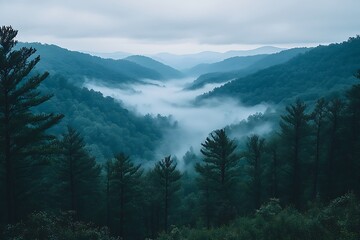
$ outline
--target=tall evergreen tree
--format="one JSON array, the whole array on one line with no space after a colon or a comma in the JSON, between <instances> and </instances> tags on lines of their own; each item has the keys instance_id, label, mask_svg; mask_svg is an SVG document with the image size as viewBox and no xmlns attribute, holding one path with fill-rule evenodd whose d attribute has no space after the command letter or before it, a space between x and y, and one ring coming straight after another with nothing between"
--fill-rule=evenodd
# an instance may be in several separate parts
<instances>
[{"instance_id":1,"label":"tall evergreen tree","mask_svg":"<svg viewBox=\"0 0 360 240\"><path fill-rule=\"evenodd\" d=\"M200 176L201 182L211 182L213 185L211 191L216 203L216 216L219 225L225 224L231 219L234 212L233 205L234 207L234 193L236 189L237 178L239 173L238 165L240 157L239 155L235 153L236 145L234 140L230 140L226 134L224 129L218 130L208 136L202 146L201 152L204 156L202 164L197 164L196 169ZM206 194L208 190L202 184L198 187Z\"/></svg>"},{"instance_id":2,"label":"tall evergreen tree","mask_svg":"<svg viewBox=\"0 0 360 240\"><path fill-rule=\"evenodd\" d=\"M311 114L311 118L314 123L313 127L315 131L315 146L316 144L315 150L314 169L313 176L312 197L314 200L318 194L319 190L319 180L320 168L321 150L321 146L322 146L324 142L322 139L324 124L326 116L327 108L327 104L324 98L322 98L317 101L314 111Z\"/></svg>"},{"instance_id":3,"label":"tall evergreen tree","mask_svg":"<svg viewBox=\"0 0 360 240\"><path fill-rule=\"evenodd\" d=\"M270 156L270 161L269 159L270 166L268 166L269 175L269 179L268 183L270 186L269 194L270 192L270 197L275 198L279 198L279 194L280 172L279 151L279 142L278 135L276 134L270 139L268 141L266 148L267 152Z\"/></svg>"},{"instance_id":4,"label":"tall evergreen tree","mask_svg":"<svg viewBox=\"0 0 360 240\"><path fill-rule=\"evenodd\" d=\"M113 164L114 164L112 159L108 159L104 165L105 177L105 188L106 214L106 226L110 227L111 216L110 212L111 198L110 185L111 187L111 178L113 170Z\"/></svg>"},{"instance_id":5,"label":"tall evergreen tree","mask_svg":"<svg viewBox=\"0 0 360 240\"><path fill-rule=\"evenodd\" d=\"M216 208L214 192L214 186L216 183L213 178L212 175L212 170L209 164L200 165L198 162L195 167L196 171L200 174L200 178L199 176L198 181L199 188L201 192L201 196L200 201L201 205L200 207L202 212L205 219L207 229L210 229L214 216L214 209Z\"/></svg>"},{"instance_id":6,"label":"tall evergreen tree","mask_svg":"<svg viewBox=\"0 0 360 240\"><path fill-rule=\"evenodd\" d=\"M0 28L0 136L0 159L1 167L4 177L6 220L7 223L13 223L23 216L19 211L20 207L27 205L27 200L32 192L36 192L36 181L39 177L37 173L39 173L38 168L43 165L42 157L52 149L48 146L53 138L46 133L46 130L58 123L62 116L50 113L41 113L35 114L32 109L50 99L52 95L42 95L37 89L42 82L46 79L49 73L39 74L32 74L31 72L35 66L40 60L39 56L32 58L36 50L32 48L22 48L18 50L13 50L18 41L14 40L18 32L10 26L4 26Z\"/></svg>"},{"instance_id":7,"label":"tall evergreen tree","mask_svg":"<svg viewBox=\"0 0 360 240\"><path fill-rule=\"evenodd\" d=\"M119 222L118 227L114 227L120 231L118 231L119 235L122 239L126 239L125 228L123 227L129 227L129 220L132 214L139 214L137 213L131 212L130 205L135 205L137 197L139 190L140 178L142 174L141 165L134 165L131 161L129 156L126 156L123 152L115 155L112 166L112 171L110 179L110 183L111 191L115 199L112 203L111 209L114 209L118 214Z\"/></svg>"},{"instance_id":8,"label":"tall evergreen tree","mask_svg":"<svg viewBox=\"0 0 360 240\"><path fill-rule=\"evenodd\" d=\"M142 186L144 194L144 210L143 214L144 218L145 234L152 239L156 238L159 231L163 230L163 226L162 222L164 214L163 213L163 187L160 182L158 174L155 173L155 168L146 173L143 179Z\"/></svg>"},{"instance_id":9,"label":"tall evergreen tree","mask_svg":"<svg viewBox=\"0 0 360 240\"><path fill-rule=\"evenodd\" d=\"M164 212L164 229L166 233L168 229L168 225L169 211L172 198L176 192L180 190L180 182L181 174L179 170L177 170L177 165L175 161L170 157L172 156L168 156L156 163L154 170L155 175L157 176L157 180L160 187L160 190L163 196Z\"/></svg>"},{"instance_id":10,"label":"tall evergreen tree","mask_svg":"<svg viewBox=\"0 0 360 240\"><path fill-rule=\"evenodd\" d=\"M100 166L96 163L95 158L91 157L85 147L85 143L79 132L69 126L60 143L61 151L61 156L58 161L56 167L57 176L59 183L58 187L59 199L61 199L61 206L63 210L70 210L74 212L76 219L87 220L94 220L92 216L95 212L93 207L96 206L99 198L100 186Z\"/></svg>"},{"instance_id":11,"label":"tall evergreen tree","mask_svg":"<svg viewBox=\"0 0 360 240\"><path fill-rule=\"evenodd\" d=\"M265 140L257 135L253 135L248 137L247 144L247 150L245 154L248 162L249 168L250 185L250 190L255 209L259 208L261 204L262 184L262 165L261 160L264 153L265 147Z\"/></svg>"},{"instance_id":12,"label":"tall evergreen tree","mask_svg":"<svg viewBox=\"0 0 360 240\"><path fill-rule=\"evenodd\" d=\"M347 128L346 135L346 155L344 163L346 167L347 177L346 187L345 185L344 191L354 191L360 196L360 159L360 96L360 84L354 84L346 93L347 103L345 111L346 124ZM360 69L355 76L360 80Z\"/></svg>"},{"instance_id":13,"label":"tall evergreen tree","mask_svg":"<svg viewBox=\"0 0 360 240\"><path fill-rule=\"evenodd\" d=\"M308 127L309 116L306 112L306 104L299 100L297 100L294 104L286 107L286 115L282 115L280 124L281 130L281 134L283 141L289 144L289 157L291 169L291 178L290 182L291 194L291 201L297 208L301 208L302 192L302 188L303 182L301 170L302 170L302 164L303 164L301 156L304 152L304 147L305 139L309 133L309 125Z\"/></svg>"},{"instance_id":14,"label":"tall evergreen tree","mask_svg":"<svg viewBox=\"0 0 360 240\"><path fill-rule=\"evenodd\" d=\"M333 199L339 192L339 187L335 186L340 184L339 183L335 184L337 180L336 168L340 162L341 148L340 144L341 140L341 136L343 119L343 115L345 105L342 100L338 98L333 98L329 103L327 107L327 112L326 119L328 127L327 131L328 135L328 146L327 155L325 163L325 188L324 186L325 198L328 200Z\"/></svg>"}]
</instances>

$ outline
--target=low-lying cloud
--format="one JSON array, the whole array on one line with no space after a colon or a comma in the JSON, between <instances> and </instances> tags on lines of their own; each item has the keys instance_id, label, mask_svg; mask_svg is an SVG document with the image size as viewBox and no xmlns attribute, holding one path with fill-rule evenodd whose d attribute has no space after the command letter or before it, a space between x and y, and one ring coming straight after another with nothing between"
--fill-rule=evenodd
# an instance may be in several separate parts
<instances>
[{"instance_id":1,"label":"low-lying cloud","mask_svg":"<svg viewBox=\"0 0 360 240\"><path fill-rule=\"evenodd\" d=\"M160 114L164 116L171 116L174 121L177 121L178 125L177 129L167 132L163 143L158 150L158 158L171 154L177 156L179 160L191 146L198 151L209 133L217 129L223 128L230 124L235 124L257 112L264 112L268 106L264 105L258 105L250 107L241 106L238 102L232 99L212 99L199 105L194 106L192 102L196 96L211 90L220 84L214 84L206 85L204 88L192 91L183 91L184 86L194 79L179 79L166 82L148 81L148 85L137 84L131 85L126 90L118 88L108 87L99 84L93 81L85 84L87 88L102 92L105 96L109 96L121 100L126 107L142 115L149 114L155 115Z\"/></svg>"}]
</instances>

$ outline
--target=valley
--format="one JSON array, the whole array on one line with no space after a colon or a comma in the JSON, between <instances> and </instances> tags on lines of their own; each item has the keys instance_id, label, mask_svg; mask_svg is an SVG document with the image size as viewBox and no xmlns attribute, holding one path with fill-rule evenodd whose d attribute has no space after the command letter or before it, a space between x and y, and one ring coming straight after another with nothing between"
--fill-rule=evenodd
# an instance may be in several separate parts
<instances>
[{"instance_id":1,"label":"valley","mask_svg":"<svg viewBox=\"0 0 360 240\"><path fill-rule=\"evenodd\" d=\"M202 88L195 90L184 90L185 86L192 83L195 78L184 78L164 81L146 80L146 84L142 84L136 83L132 85L121 86L123 88L107 87L95 82L90 82L83 84L86 88L101 92L105 96L109 96L120 101L126 108L142 116L148 114L155 116L159 114L166 117L169 117L172 122L176 122L176 129L166 131L163 141L156 154L157 158L161 158L161 156L171 154L175 156L179 159L179 164L182 164L182 158L186 152L192 147L197 153L200 149L200 142L207 137L210 132L214 129L219 129L231 124L235 124L245 119L250 115L257 113L262 113L271 106L264 104L260 104L250 107L241 106L241 103L231 98L211 99L200 104L195 104L196 97L213 90L223 84L207 84Z\"/></svg>"},{"instance_id":2,"label":"valley","mask_svg":"<svg viewBox=\"0 0 360 240\"><path fill-rule=\"evenodd\" d=\"M52 44L16 42L17 31L10 26L2 26L0 33L0 239L10 240L21 239L27 240L48 239L140 240L147 239L167 240L272 239L357 240L360 236L360 161L360 36L350 37L346 41L311 47L282 48L267 46L248 50L210 51L188 54L175 54L165 53L138 55L122 52L96 55L111 57L105 58L78 51L74 51Z\"/></svg>"}]
</instances>

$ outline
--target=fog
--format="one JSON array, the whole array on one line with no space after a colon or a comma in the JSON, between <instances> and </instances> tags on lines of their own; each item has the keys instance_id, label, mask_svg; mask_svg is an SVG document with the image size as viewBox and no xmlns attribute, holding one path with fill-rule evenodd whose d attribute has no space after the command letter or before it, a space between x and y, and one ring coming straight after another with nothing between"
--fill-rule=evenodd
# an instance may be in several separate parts
<instances>
[{"instance_id":1,"label":"fog","mask_svg":"<svg viewBox=\"0 0 360 240\"><path fill-rule=\"evenodd\" d=\"M263 112L269 107L263 104L250 107L245 107L232 99L214 99L206 101L200 105L193 106L193 101L197 96L209 91L222 84L209 84L200 89L189 91L184 91L183 88L195 79L191 78L186 79L180 79L163 82L151 80L146 80L147 84L137 84L129 85L125 88L121 88L107 87L94 81L87 81L85 87L101 92L106 96L110 96L116 99L121 100L125 107L141 115L150 114L155 116L158 114L165 116L170 116L178 125L177 130L168 131L162 144L157 151L157 158L161 158L167 155L176 155L178 159L182 159L183 156L192 146L195 151L199 151L201 144L212 131L222 128L230 124L235 124L257 112ZM179 161L180 166L182 161Z\"/></svg>"}]
</instances>

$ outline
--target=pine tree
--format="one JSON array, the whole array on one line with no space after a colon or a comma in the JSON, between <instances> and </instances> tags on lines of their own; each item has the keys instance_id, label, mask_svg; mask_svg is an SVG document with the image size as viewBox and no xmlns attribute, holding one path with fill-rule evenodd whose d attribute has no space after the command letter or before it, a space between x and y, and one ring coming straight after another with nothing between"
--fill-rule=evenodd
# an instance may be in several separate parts
<instances>
[{"instance_id":1,"label":"pine tree","mask_svg":"<svg viewBox=\"0 0 360 240\"><path fill-rule=\"evenodd\" d=\"M14 223L24 214L19 212L20 206L25 207L27 204L26 199L30 197L32 192L36 192L36 179L38 179L39 168L44 165L43 157L52 149L49 145L54 138L46 134L46 130L58 123L63 116L61 115L42 113L35 114L32 109L40 105L50 99L52 95L42 95L37 89L42 82L46 79L49 73L39 74L30 73L40 60L39 56L32 58L36 50L32 48L22 48L18 50L13 50L18 41L14 40L18 32L10 26L4 26L0 28L0 142L0 158L1 166L4 177L6 220L7 223Z\"/></svg>"},{"instance_id":2,"label":"pine tree","mask_svg":"<svg viewBox=\"0 0 360 240\"><path fill-rule=\"evenodd\" d=\"M304 152L304 140L309 134L309 125L308 127L309 116L306 112L306 104L299 100L297 100L294 104L286 107L287 114L281 116L281 121L280 123L282 140L288 144L290 148L289 157L291 169L291 178L290 182L291 196L291 201L297 208L301 208L302 189L303 181L301 172L302 168L302 156L301 156Z\"/></svg>"},{"instance_id":3,"label":"pine tree","mask_svg":"<svg viewBox=\"0 0 360 240\"><path fill-rule=\"evenodd\" d=\"M91 157L85 147L85 143L79 132L69 126L60 143L61 151L62 153L56 166L57 176L59 183L58 189L59 197L62 201L61 203L63 210L69 210L74 212L76 219L87 220L92 220L91 215L95 213L92 207L96 205L99 197L100 185L100 166L96 163L95 158Z\"/></svg>"},{"instance_id":4,"label":"pine tree","mask_svg":"<svg viewBox=\"0 0 360 240\"><path fill-rule=\"evenodd\" d=\"M262 176L262 155L264 154L265 146L265 140L257 135L253 135L248 137L247 144L247 150L245 154L248 161L249 168L250 186L250 192L252 193L253 201L255 209L259 208L261 204L261 200L262 186L261 180Z\"/></svg>"},{"instance_id":5,"label":"pine tree","mask_svg":"<svg viewBox=\"0 0 360 240\"><path fill-rule=\"evenodd\" d=\"M118 211L119 223L118 227L119 231L119 235L123 240L125 237L124 226L129 226L129 220L131 215L131 211L129 209L129 205L136 205L137 194L139 191L140 178L143 172L140 169L141 165L134 165L131 161L129 156L126 156L123 152L115 155L112 166L112 171L110 179L110 183L111 191L114 196L115 202L111 208Z\"/></svg>"},{"instance_id":6,"label":"pine tree","mask_svg":"<svg viewBox=\"0 0 360 240\"><path fill-rule=\"evenodd\" d=\"M315 131L315 143L316 147L315 149L314 170L313 182L312 193L312 198L315 199L318 194L319 190L319 181L320 167L321 151L321 147L324 143L322 137L323 129L327 111L327 104L324 98L322 98L317 101L314 111L311 114L311 119L314 123L313 127Z\"/></svg>"},{"instance_id":7,"label":"pine tree","mask_svg":"<svg viewBox=\"0 0 360 240\"><path fill-rule=\"evenodd\" d=\"M327 107L327 112L326 119L328 127L327 131L328 133L328 147L326 160L325 167L325 198L328 200L333 199L339 192L338 187L335 186L337 181L337 176L340 174L336 174L336 169L340 162L338 157L343 154L341 154L341 137L344 107L344 104L342 100L338 98L333 98L329 103Z\"/></svg>"},{"instance_id":8,"label":"pine tree","mask_svg":"<svg viewBox=\"0 0 360 240\"><path fill-rule=\"evenodd\" d=\"M231 219L233 212L233 199L239 172L238 165L240 156L234 152L237 146L233 140L230 140L226 134L224 129L218 130L208 136L202 146L201 152L204 156L202 164L197 164L196 169L200 176L200 182L207 183L212 182L211 193L216 200L216 216L218 220L218 224L221 225L226 223ZM205 194L208 190L201 183L199 187Z\"/></svg>"},{"instance_id":9,"label":"pine tree","mask_svg":"<svg viewBox=\"0 0 360 240\"><path fill-rule=\"evenodd\" d=\"M110 186L111 188L111 180L113 169L113 164L114 164L112 159L108 159L104 165L105 177L105 189L106 207L106 226L109 227L110 227L111 217L110 213L111 197Z\"/></svg>"},{"instance_id":10,"label":"pine tree","mask_svg":"<svg viewBox=\"0 0 360 240\"><path fill-rule=\"evenodd\" d=\"M279 198L279 186L280 180L279 182L280 176L279 176L280 171L279 152L279 141L278 136L277 134L272 136L268 141L266 148L267 152L270 156L269 162L271 166L268 166L269 176L269 180L268 182L270 186L270 197L275 198Z\"/></svg>"},{"instance_id":11,"label":"pine tree","mask_svg":"<svg viewBox=\"0 0 360 240\"><path fill-rule=\"evenodd\" d=\"M207 229L210 229L214 216L213 210L216 208L214 192L214 186L216 183L213 177L211 177L212 175L212 170L209 164L201 165L198 163L195 167L196 171L200 174L200 178L198 178L198 185L201 192L201 196L200 201L203 214L205 218L206 224Z\"/></svg>"},{"instance_id":12,"label":"pine tree","mask_svg":"<svg viewBox=\"0 0 360 240\"><path fill-rule=\"evenodd\" d=\"M346 136L346 152L347 152L344 163L347 169L345 170L347 178L346 185L343 192L353 191L360 196L360 159L360 96L360 84L354 84L346 93L347 102L345 110L345 118L347 129ZM360 80L360 69L355 76Z\"/></svg>"},{"instance_id":13,"label":"pine tree","mask_svg":"<svg viewBox=\"0 0 360 240\"><path fill-rule=\"evenodd\" d=\"M166 233L168 229L168 225L169 211L172 198L176 192L180 190L180 183L179 181L181 177L181 173L177 169L177 165L175 161L170 157L172 156L168 156L156 163L154 170L155 175L157 176L157 180L160 187L160 190L163 196L164 214L164 229Z\"/></svg>"}]
</instances>

